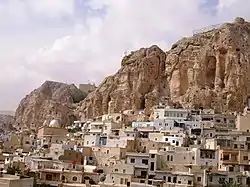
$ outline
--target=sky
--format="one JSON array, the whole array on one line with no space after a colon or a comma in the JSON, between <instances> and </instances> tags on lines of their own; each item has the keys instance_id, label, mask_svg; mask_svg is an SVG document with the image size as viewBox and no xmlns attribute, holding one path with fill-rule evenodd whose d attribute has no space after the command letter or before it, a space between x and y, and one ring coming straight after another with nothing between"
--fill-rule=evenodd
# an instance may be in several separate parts
<instances>
[{"instance_id":1,"label":"sky","mask_svg":"<svg viewBox=\"0 0 250 187\"><path fill-rule=\"evenodd\" d=\"M244 0L132 0L0 0L0 97L0 110L15 110L21 99L47 80L51 80L77 84L91 82L100 83L103 78L114 73L119 69L121 60L125 53L144 47L148 47L155 44L162 48L165 52L177 40L185 36L191 36L194 29L198 29L209 25L233 21L235 17L243 17L247 20L250 19L250 0Z\"/></svg>"}]
</instances>

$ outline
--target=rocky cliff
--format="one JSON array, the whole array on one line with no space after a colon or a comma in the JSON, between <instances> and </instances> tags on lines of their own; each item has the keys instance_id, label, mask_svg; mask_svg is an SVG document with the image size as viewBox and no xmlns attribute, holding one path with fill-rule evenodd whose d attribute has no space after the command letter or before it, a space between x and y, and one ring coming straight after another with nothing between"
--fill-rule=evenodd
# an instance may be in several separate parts
<instances>
[{"instance_id":1,"label":"rocky cliff","mask_svg":"<svg viewBox=\"0 0 250 187\"><path fill-rule=\"evenodd\" d=\"M14 120L14 116L2 114L0 114L0 133L6 131L10 130L12 127Z\"/></svg>"},{"instance_id":2,"label":"rocky cliff","mask_svg":"<svg viewBox=\"0 0 250 187\"><path fill-rule=\"evenodd\" d=\"M154 105L158 103L158 98L162 95L167 95L169 92L167 78L165 75L165 64L166 54L159 47L155 46L151 46L150 48L141 48L140 50L133 52L129 55L124 58L121 63L121 67L115 75L106 78L98 87L95 91L88 95L86 99L80 103L80 107L78 109L80 112L80 116L88 117L97 116L110 112L117 112L122 111L126 109L147 109Z\"/></svg>"},{"instance_id":3,"label":"rocky cliff","mask_svg":"<svg viewBox=\"0 0 250 187\"><path fill-rule=\"evenodd\" d=\"M213 108L217 111L223 112L240 111L245 107L247 98L250 94L250 62L250 24L241 18L236 18L234 22L222 24L214 28L206 28L204 32L199 32L188 38L184 38L172 45L172 47L169 51L165 52L158 47L154 45L148 48L142 48L124 57L121 63L121 67L116 74L108 77L92 92L74 108L74 104L83 98L78 89L71 85L51 82L47 82L24 99L22 101L16 112L16 122L24 124L37 123L41 124L48 117L61 119L64 124L69 124L74 116L74 114L83 118L88 118L112 112L118 112L129 109L141 110L144 109L146 115L150 115L152 107L157 104L163 98L168 98L170 102L179 107L206 108Z\"/></svg>"},{"instance_id":4,"label":"rocky cliff","mask_svg":"<svg viewBox=\"0 0 250 187\"><path fill-rule=\"evenodd\" d=\"M191 37L182 39L173 45L171 49L166 53L156 46L152 46L148 48L143 48L124 57L121 63L121 67L115 75L106 78L95 91L88 95L86 99L81 102L77 110L83 118L95 116L110 112L118 112L127 109L145 109L146 114L149 114L152 106L158 103L163 96L168 97L172 102L184 107L197 107L213 108L217 111L223 112L230 111L239 111L243 109L246 104L247 97L250 95L250 80L248 75L250 74L250 24L241 18L236 18L233 23L226 23L201 33L195 34Z\"/></svg>"},{"instance_id":5,"label":"rocky cliff","mask_svg":"<svg viewBox=\"0 0 250 187\"><path fill-rule=\"evenodd\" d=\"M33 123L37 126L41 126L45 120L58 119L62 125L67 125L71 124L75 117L73 113L74 111L74 103L77 103L85 98L86 94L81 91L74 85L69 85L62 83L50 81L46 81L42 86L32 92L23 99L20 103L16 111L15 120L15 124L26 125L28 126Z\"/></svg>"}]
</instances>

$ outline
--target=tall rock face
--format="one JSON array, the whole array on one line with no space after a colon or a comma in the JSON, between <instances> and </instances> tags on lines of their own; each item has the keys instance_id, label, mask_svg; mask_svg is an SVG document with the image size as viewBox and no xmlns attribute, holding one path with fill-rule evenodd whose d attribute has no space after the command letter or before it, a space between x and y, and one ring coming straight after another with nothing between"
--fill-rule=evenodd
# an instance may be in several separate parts
<instances>
[{"instance_id":1,"label":"tall rock face","mask_svg":"<svg viewBox=\"0 0 250 187\"><path fill-rule=\"evenodd\" d=\"M226 23L222 25L217 29L204 33L197 34L192 37L182 39L172 46L172 48L168 53L166 60L166 73L169 77L170 91L170 98L174 101L180 101L183 106L188 107L209 107L221 112L242 110L246 104L247 98L250 93L250 80L249 76L250 70L250 23L246 22L241 18L236 18L234 23Z\"/></svg>"},{"instance_id":2,"label":"tall rock face","mask_svg":"<svg viewBox=\"0 0 250 187\"><path fill-rule=\"evenodd\" d=\"M143 48L124 57L121 64L121 67L115 75L106 78L95 91L88 95L86 99L82 101L76 111L84 118L98 116L110 112L117 112L128 109L145 109L146 114L149 114L151 107L158 103L162 96L167 97L174 103L186 107L199 108L197 107L213 108L217 111L221 112L240 111L245 107L247 98L250 94L250 76L250 24L241 18L236 18L234 23L225 23L216 28L209 29L205 32L195 34L191 37L182 39L173 45L171 49L165 53L155 45L148 48Z\"/></svg>"},{"instance_id":3,"label":"tall rock face","mask_svg":"<svg viewBox=\"0 0 250 187\"><path fill-rule=\"evenodd\" d=\"M74 103L77 103L85 98L86 94L81 91L74 85L69 85L62 83L50 81L46 81L42 86L32 92L23 99L20 103L16 111L15 120L15 125L25 125L29 126L34 123L37 126L41 126L45 120L58 119L61 123L61 125L67 125L71 124L74 119L75 121L74 110Z\"/></svg>"},{"instance_id":4,"label":"tall rock face","mask_svg":"<svg viewBox=\"0 0 250 187\"><path fill-rule=\"evenodd\" d=\"M80 116L88 118L90 117L97 116L110 112L119 112L128 109L140 109L149 108L157 103L160 96L168 94L168 87L167 80L165 76L165 66L166 54L159 47L155 46L151 46L150 48L141 48L140 50L133 52L129 55L124 58L121 63L121 67L118 72L114 75L106 78L99 86L95 91L88 95L86 99L80 103L80 107L76 110L80 112Z\"/></svg>"}]
</instances>

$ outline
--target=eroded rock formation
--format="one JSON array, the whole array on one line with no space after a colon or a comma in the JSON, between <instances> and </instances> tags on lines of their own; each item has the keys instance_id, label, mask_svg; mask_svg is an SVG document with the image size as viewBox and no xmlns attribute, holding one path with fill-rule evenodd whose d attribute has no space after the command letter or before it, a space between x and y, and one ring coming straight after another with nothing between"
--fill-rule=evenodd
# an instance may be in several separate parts
<instances>
[{"instance_id":1,"label":"eroded rock formation","mask_svg":"<svg viewBox=\"0 0 250 187\"><path fill-rule=\"evenodd\" d=\"M80 101L86 97L86 94L81 91L74 85L69 85L62 83L50 81L46 81L42 86L32 92L23 99L19 105L16 111L15 120L15 124L25 125L30 126L33 122L37 126L41 126L45 120L58 119L62 125L68 125L72 123L72 121L76 119L74 115L74 104Z\"/></svg>"},{"instance_id":2,"label":"eroded rock formation","mask_svg":"<svg viewBox=\"0 0 250 187\"><path fill-rule=\"evenodd\" d=\"M180 101L185 107L197 107L201 106L206 107L210 107L222 112L242 110L246 104L247 97L249 96L249 78L250 69L249 65L250 55L250 24L241 18L236 18L234 23L226 23L220 26L219 28L212 31L195 35L189 38L185 38L176 43L169 52L166 61L166 74L169 75L170 87L170 98L174 101Z\"/></svg>"},{"instance_id":3,"label":"eroded rock formation","mask_svg":"<svg viewBox=\"0 0 250 187\"><path fill-rule=\"evenodd\" d=\"M92 92L82 101L79 103L77 108L72 107L74 102L77 102L83 98L75 97L70 86L66 85L56 86L47 83L37 90L33 92L22 101L18 109L16 115L18 123L26 123L36 122L40 123L49 116L55 116L67 124L70 120L74 110L75 114L83 118L89 118L107 113L118 112L129 109L134 109L138 110L143 109L146 116L150 114L152 107L157 104L163 98L168 98L173 105L177 106L197 108L199 107L212 108L219 112L241 111L245 107L247 98L250 94L249 88L250 86L250 24L241 18L236 18L234 23L226 23L217 28L193 35L192 37L182 39L173 45L169 51L164 52L158 47L154 45L148 48L142 48L124 57L121 63L121 67L116 74L108 77Z\"/></svg>"},{"instance_id":4,"label":"eroded rock formation","mask_svg":"<svg viewBox=\"0 0 250 187\"><path fill-rule=\"evenodd\" d=\"M158 103L158 97L168 94L167 80L165 76L165 63L166 55L159 47L155 46L151 46L150 48L141 48L140 50L133 52L129 55L124 58L121 63L121 67L118 72L114 75L106 78L99 86L95 91L88 95L86 99L80 103L80 106L77 111L79 111L81 116L87 117L98 116L110 112L119 112L128 109L148 109L154 105Z\"/></svg>"},{"instance_id":5,"label":"eroded rock formation","mask_svg":"<svg viewBox=\"0 0 250 187\"><path fill-rule=\"evenodd\" d=\"M217 28L200 33L188 38L183 38L172 46L171 50L165 53L155 45L147 49L143 48L124 57L121 64L121 69L114 75L106 78L98 88L83 101L77 109L82 117L88 117L97 116L109 112L118 112L127 109L145 109L146 114L150 112L151 107L159 102L160 98L163 96L169 97L173 103L181 104L184 107L198 107L213 108L217 111L221 112L242 110L246 104L246 100L250 93L248 87L250 87L249 77L250 69L249 65L250 53L250 24L241 18L236 18L234 23L226 23Z\"/></svg>"}]
</instances>

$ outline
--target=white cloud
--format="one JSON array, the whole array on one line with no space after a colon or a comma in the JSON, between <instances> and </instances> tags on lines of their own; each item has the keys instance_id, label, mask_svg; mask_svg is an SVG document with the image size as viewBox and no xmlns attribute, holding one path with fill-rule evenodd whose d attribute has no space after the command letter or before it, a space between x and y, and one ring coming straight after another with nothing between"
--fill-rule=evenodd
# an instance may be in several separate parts
<instances>
[{"instance_id":1,"label":"white cloud","mask_svg":"<svg viewBox=\"0 0 250 187\"><path fill-rule=\"evenodd\" d=\"M8 98L8 93L12 93L14 87L19 84L20 91L15 90L15 94L19 100L21 94L28 91L32 88L39 85L45 79L50 79L62 81L70 83L74 82L78 83L87 82L87 80L100 81L107 75L113 73L119 68L121 59L124 52L156 44L160 45L164 50L180 37L192 34L192 30L198 28L208 25L224 21L232 21L233 18L240 15L250 18L250 5L248 0L220 0L217 7L218 15L212 15L204 12L201 7L205 0L177 0L173 1L159 0L99 0L89 0L88 5L94 10L101 12L101 16L86 13L82 18L85 22L76 23L74 27L69 29L74 31L61 38L57 39L50 46L42 46L35 54L25 55L27 61L15 62L15 77L6 71L14 67L10 65L4 64L7 68L4 75L6 81L0 83L7 92L0 90L0 94ZM21 15L20 21L29 19L27 13L23 12L28 6L34 14L48 16L53 18L69 15L75 20L79 20L79 17L74 17L76 11L88 11L76 9L75 1L68 0L44 1L38 1L28 0L25 5L19 2L20 12L8 13L13 14L15 18ZM0 106L9 107L8 103L0 101ZM12 105L18 102L13 95ZM41 34L41 41L48 36ZM29 80L29 86L21 86ZM32 42L27 40L27 45Z\"/></svg>"},{"instance_id":2,"label":"white cloud","mask_svg":"<svg viewBox=\"0 0 250 187\"><path fill-rule=\"evenodd\" d=\"M30 9L32 11L35 13L41 14L43 15L47 15L51 17L56 17L61 16L67 14L73 15L75 6L74 0L36 0L37 1L31 0L26 1L27 5Z\"/></svg>"}]
</instances>

